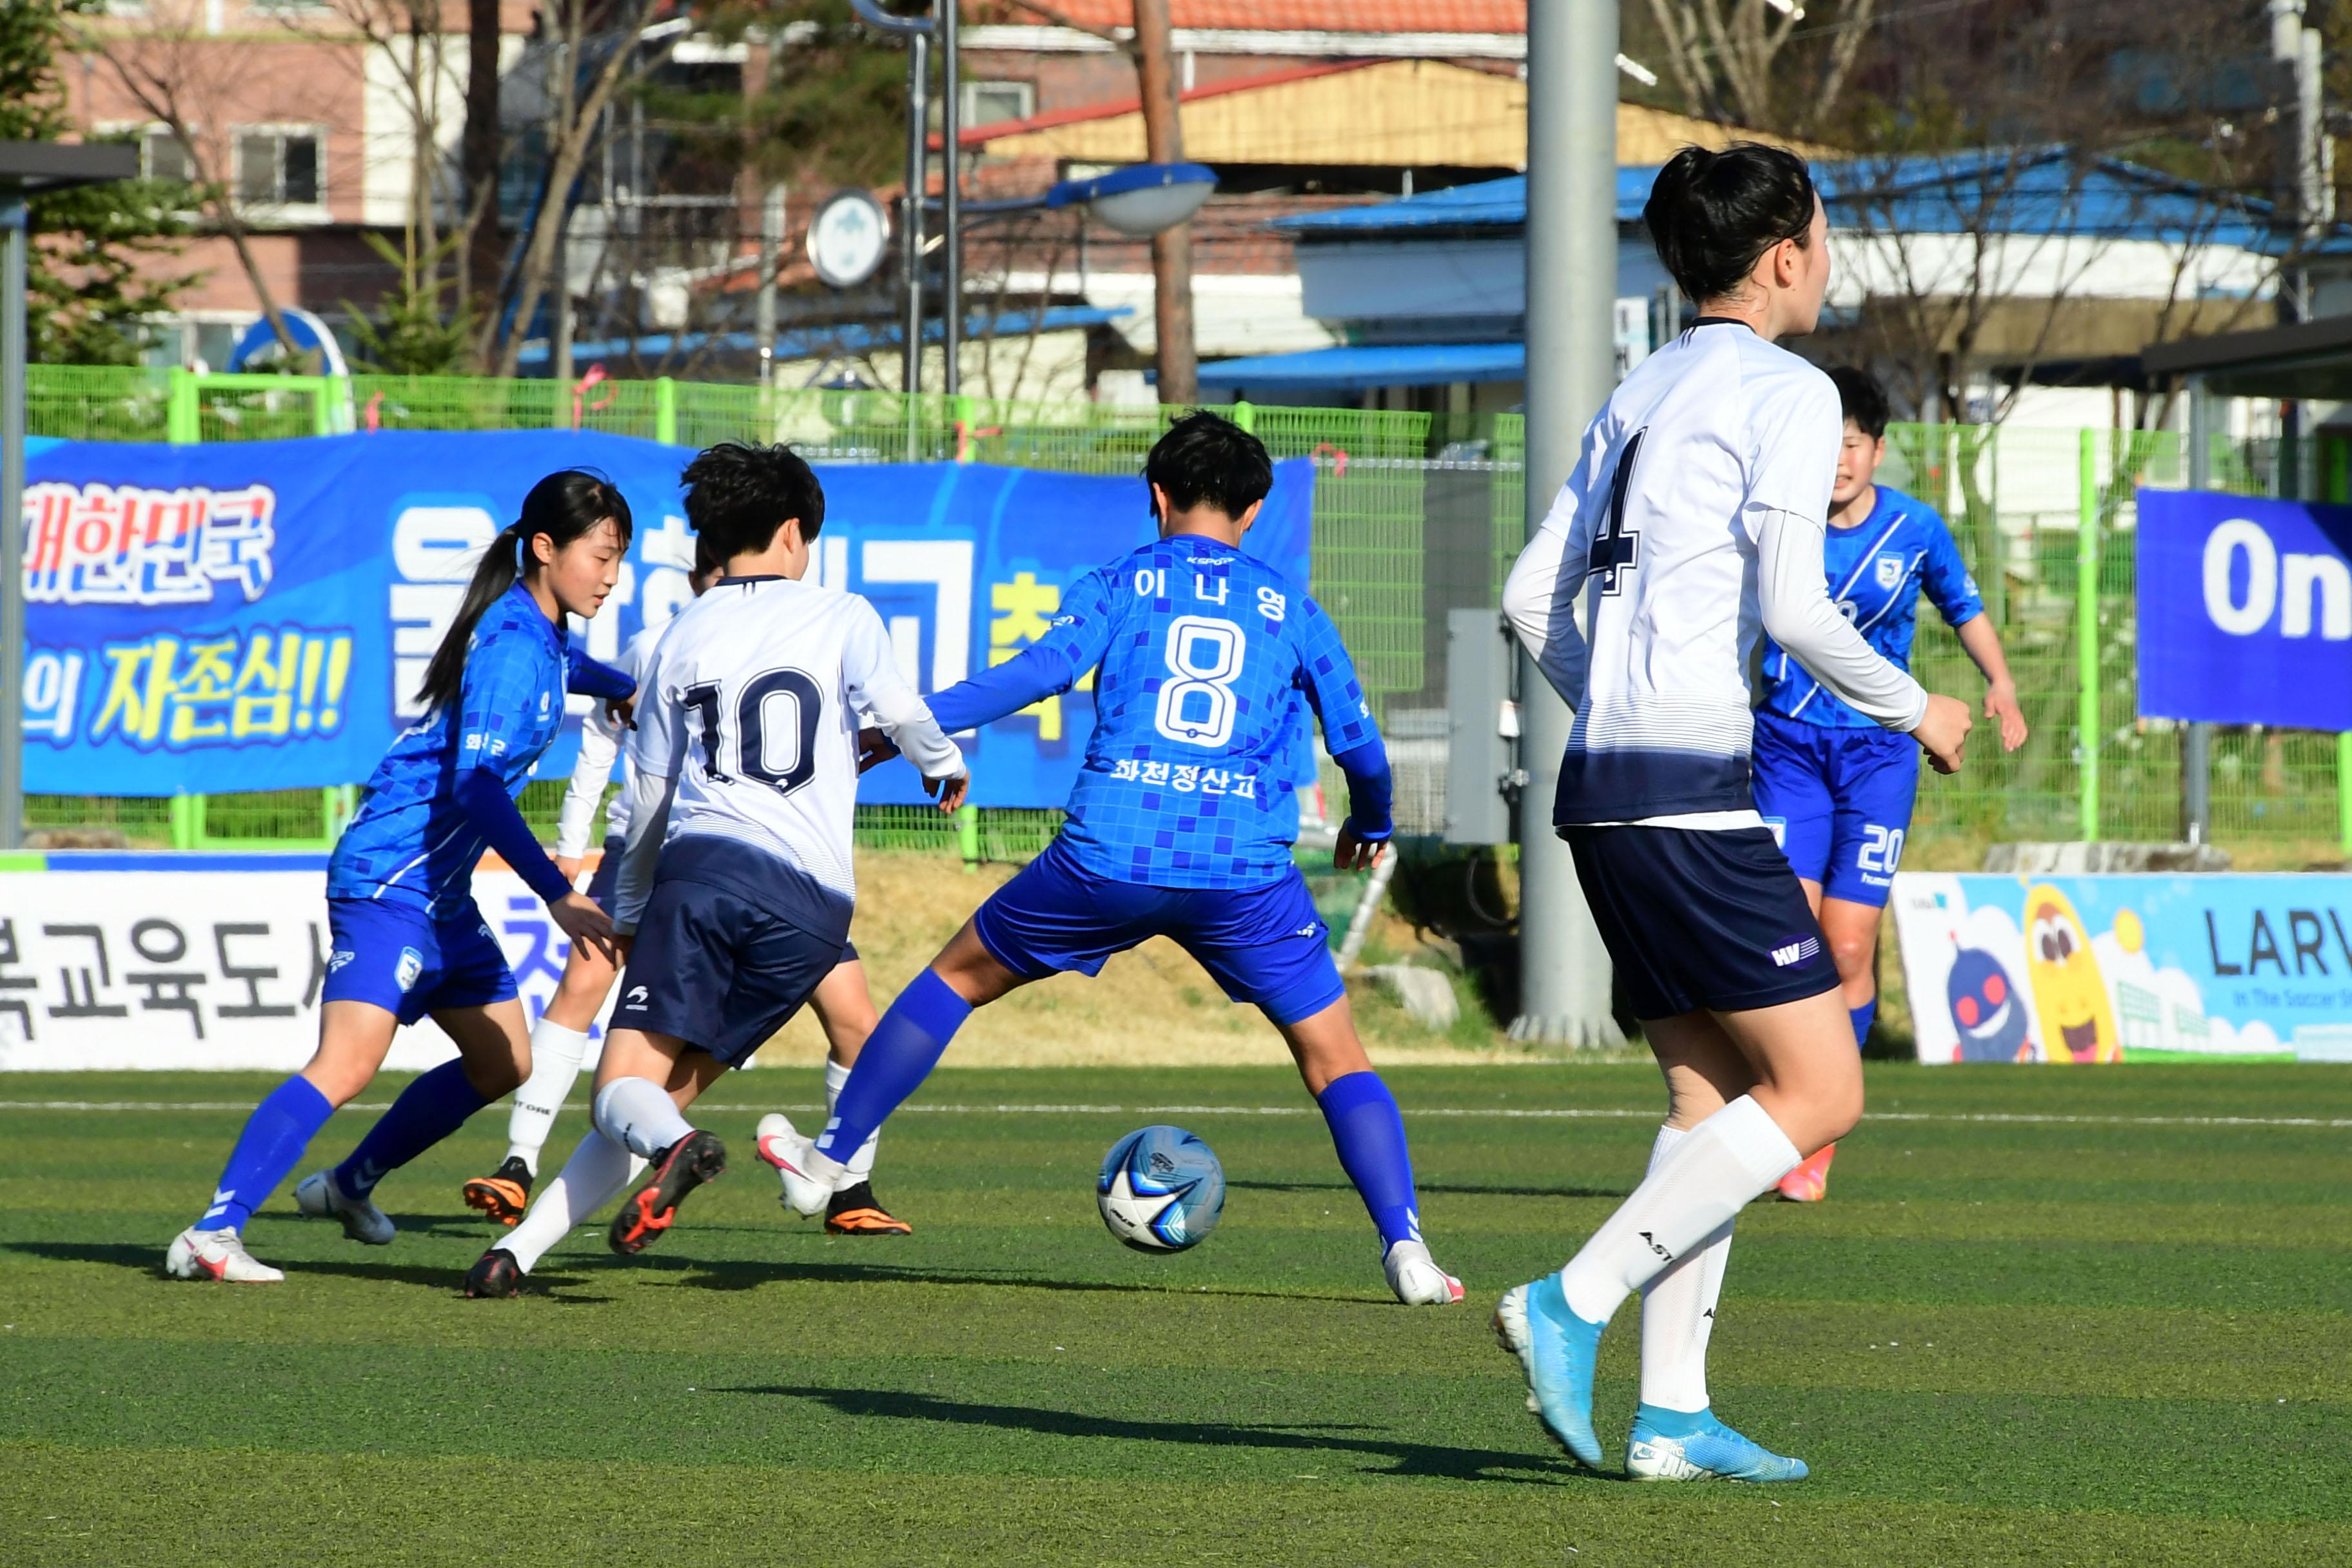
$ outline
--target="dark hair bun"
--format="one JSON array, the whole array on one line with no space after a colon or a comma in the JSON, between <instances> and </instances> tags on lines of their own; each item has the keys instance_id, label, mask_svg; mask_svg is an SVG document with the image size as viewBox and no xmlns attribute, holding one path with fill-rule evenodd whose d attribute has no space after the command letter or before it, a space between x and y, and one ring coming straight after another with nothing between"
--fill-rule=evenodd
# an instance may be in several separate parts
<instances>
[{"instance_id":1,"label":"dark hair bun","mask_svg":"<svg viewBox=\"0 0 2352 1568\"><path fill-rule=\"evenodd\" d=\"M1816 202L1815 190L1803 160L1784 149L1741 142L1717 152L1693 146L1682 149L1660 170L1643 214L1662 262L1685 295L1696 303L1736 292L1769 247L1789 238L1802 241L1809 233Z\"/></svg>"}]
</instances>

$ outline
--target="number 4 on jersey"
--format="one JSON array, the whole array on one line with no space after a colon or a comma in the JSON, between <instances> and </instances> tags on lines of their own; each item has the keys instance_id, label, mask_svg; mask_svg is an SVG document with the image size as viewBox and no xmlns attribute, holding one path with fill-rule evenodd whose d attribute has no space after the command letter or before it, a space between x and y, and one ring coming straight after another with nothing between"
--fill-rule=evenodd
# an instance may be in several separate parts
<instances>
[{"instance_id":1,"label":"number 4 on jersey","mask_svg":"<svg viewBox=\"0 0 2352 1568\"><path fill-rule=\"evenodd\" d=\"M1612 597L1621 592L1623 574L1638 566L1640 533L1624 528L1626 496L1644 431L1637 431L1627 442L1621 455L1612 487L1607 529L1594 538L1588 556L1587 574L1601 578L1602 595Z\"/></svg>"}]
</instances>

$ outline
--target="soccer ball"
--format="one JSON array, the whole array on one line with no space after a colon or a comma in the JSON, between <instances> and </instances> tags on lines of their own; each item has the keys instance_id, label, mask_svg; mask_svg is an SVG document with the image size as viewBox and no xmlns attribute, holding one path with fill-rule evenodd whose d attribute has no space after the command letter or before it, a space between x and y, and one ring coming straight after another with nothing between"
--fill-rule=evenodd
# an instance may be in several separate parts
<instances>
[{"instance_id":1,"label":"soccer ball","mask_svg":"<svg viewBox=\"0 0 2352 1568\"><path fill-rule=\"evenodd\" d=\"M1225 1196L1222 1166L1207 1144L1195 1135L1171 1125L1151 1125L1128 1134L1112 1146L1103 1163L1097 1187L1097 1207L1109 1232L1128 1247L1149 1252L1179 1252L1203 1241L1218 1223Z\"/></svg>"}]
</instances>

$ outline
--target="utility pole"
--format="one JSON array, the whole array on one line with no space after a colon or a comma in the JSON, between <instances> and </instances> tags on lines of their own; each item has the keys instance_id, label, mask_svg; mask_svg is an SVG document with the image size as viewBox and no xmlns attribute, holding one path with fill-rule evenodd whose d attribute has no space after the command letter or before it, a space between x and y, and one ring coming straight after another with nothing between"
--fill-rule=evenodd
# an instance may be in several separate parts
<instances>
[{"instance_id":1,"label":"utility pole","mask_svg":"<svg viewBox=\"0 0 2352 1568\"><path fill-rule=\"evenodd\" d=\"M1155 282L1158 391L1161 404L1190 405L1199 400L1193 313L1191 230L1189 221L1155 235L1150 241ZM1134 0L1136 54L1149 163L1167 164L1183 162L1179 83L1175 70L1169 0ZM1609 0L1613 31L1613 0Z\"/></svg>"},{"instance_id":2,"label":"utility pole","mask_svg":"<svg viewBox=\"0 0 2352 1568\"><path fill-rule=\"evenodd\" d=\"M1617 0L1541 1L1528 7L1528 127L1526 239L1526 530L1532 540L1575 461L1582 431L1615 385L1613 306L1617 261L1615 110L1619 19ZM1519 801L1521 856L1521 1008L1509 1031L1515 1039L1594 1047L1622 1043L1611 1010L1612 967L1580 889L1569 847L1555 833L1552 809L1571 715L1540 671L1523 654L1520 666L1521 766L1528 778Z\"/></svg>"},{"instance_id":3,"label":"utility pole","mask_svg":"<svg viewBox=\"0 0 2352 1568\"><path fill-rule=\"evenodd\" d=\"M777 295L776 278L785 224L784 188L780 184L771 184L762 195L759 251L760 279L755 299L755 333L759 361L759 382L763 389L773 388L777 320Z\"/></svg>"},{"instance_id":4,"label":"utility pole","mask_svg":"<svg viewBox=\"0 0 2352 1568\"><path fill-rule=\"evenodd\" d=\"M902 373L902 389L910 398L921 392L924 310L922 274L924 269L928 172L927 135L929 37L927 31L909 30L907 34L908 55L908 124L902 230L902 267L905 289Z\"/></svg>"},{"instance_id":5,"label":"utility pole","mask_svg":"<svg viewBox=\"0 0 2352 1568\"><path fill-rule=\"evenodd\" d=\"M942 280L944 360L942 391L950 397L959 395L961 384L961 349L964 323L962 281L961 214L960 0L936 0L936 25L941 54L941 129L944 163L942 220L943 274Z\"/></svg>"}]
</instances>

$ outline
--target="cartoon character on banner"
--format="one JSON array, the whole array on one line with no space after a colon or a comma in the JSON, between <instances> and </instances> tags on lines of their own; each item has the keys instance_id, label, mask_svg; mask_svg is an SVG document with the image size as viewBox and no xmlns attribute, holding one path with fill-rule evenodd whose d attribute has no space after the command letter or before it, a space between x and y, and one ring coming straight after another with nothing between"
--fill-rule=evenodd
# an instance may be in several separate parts
<instances>
[{"instance_id":1,"label":"cartoon character on banner","mask_svg":"<svg viewBox=\"0 0 2352 1568\"><path fill-rule=\"evenodd\" d=\"M1957 953L1947 982L1947 1000L1958 1036L1953 1059L1959 1062L2030 1062L2032 1055L2023 1002L2018 995L2015 982L1997 957L1981 948L1961 948Z\"/></svg>"},{"instance_id":2,"label":"cartoon character on banner","mask_svg":"<svg viewBox=\"0 0 2352 1568\"><path fill-rule=\"evenodd\" d=\"M2047 1059L2053 1062L2104 1063L2122 1060L2123 1052L2107 987L2085 926L2065 895L2051 884L2031 887L2024 900L2027 968Z\"/></svg>"}]
</instances>

